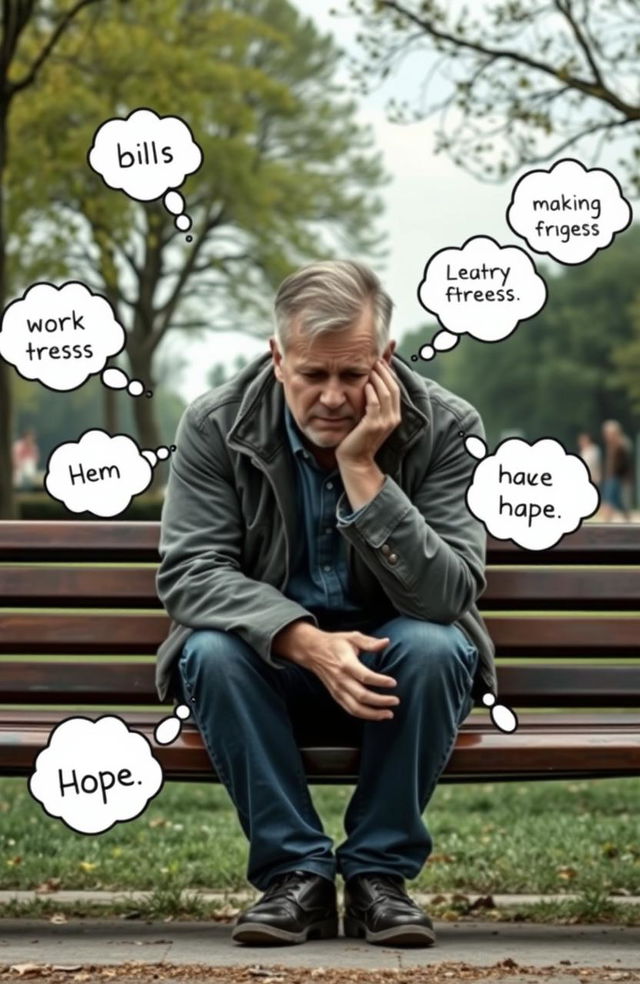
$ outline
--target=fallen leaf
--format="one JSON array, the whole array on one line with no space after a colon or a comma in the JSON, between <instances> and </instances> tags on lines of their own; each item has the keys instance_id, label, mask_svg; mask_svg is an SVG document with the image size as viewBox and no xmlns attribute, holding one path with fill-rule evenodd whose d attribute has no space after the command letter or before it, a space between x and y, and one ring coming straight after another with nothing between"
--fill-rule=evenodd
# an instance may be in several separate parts
<instances>
[{"instance_id":1,"label":"fallen leaf","mask_svg":"<svg viewBox=\"0 0 640 984\"><path fill-rule=\"evenodd\" d=\"M91 862L86 861L82 861L78 863L78 867L85 872L89 872L94 870L99 864Z\"/></svg>"},{"instance_id":2,"label":"fallen leaf","mask_svg":"<svg viewBox=\"0 0 640 984\"><path fill-rule=\"evenodd\" d=\"M149 821L147 825L151 828L157 828L167 826L169 825L169 821L164 818L156 818Z\"/></svg>"},{"instance_id":3,"label":"fallen leaf","mask_svg":"<svg viewBox=\"0 0 640 984\"><path fill-rule=\"evenodd\" d=\"M493 897L490 895L485 897L478 897L469 907L469 911L474 911L480 909L495 909L496 907Z\"/></svg>"},{"instance_id":4,"label":"fallen leaf","mask_svg":"<svg viewBox=\"0 0 640 984\"><path fill-rule=\"evenodd\" d=\"M61 878L51 878L46 880L36 887L35 892L39 894L54 892L59 890L61 883Z\"/></svg>"},{"instance_id":5,"label":"fallen leaf","mask_svg":"<svg viewBox=\"0 0 640 984\"><path fill-rule=\"evenodd\" d=\"M469 896L459 893L454 893L451 897L451 902L454 903L465 903L465 904L469 902Z\"/></svg>"},{"instance_id":6,"label":"fallen leaf","mask_svg":"<svg viewBox=\"0 0 640 984\"><path fill-rule=\"evenodd\" d=\"M16 866L20 864L22 860L22 856L16 856L6 860L6 865L10 867Z\"/></svg>"},{"instance_id":7,"label":"fallen leaf","mask_svg":"<svg viewBox=\"0 0 640 984\"><path fill-rule=\"evenodd\" d=\"M20 976L30 976L37 973L39 974L44 970L46 965L41 965L33 963L24 963L10 966L11 971L15 972Z\"/></svg>"},{"instance_id":8,"label":"fallen leaf","mask_svg":"<svg viewBox=\"0 0 640 984\"><path fill-rule=\"evenodd\" d=\"M558 877L564 880L570 880L576 877L577 873L576 869L569 866L559 866L556 870Z\"/></svg>"},{"instance_id":9,"label":"fallen leaf","mask_svg":"<svg viewBox=\"0 0 640 984\"><path fill-rule=\"evenodd\" d=\"M52 968L53 971L71 972L80 971L81 969L81 965L54 965Z\"/></svg>"},{"instance_id":10,"label":"fallen leaf","mask_svg":"<svg viewBox=\"0 0 640 984\"><path fill-rule=\"evenodd\" d=\"M68 922L66 915L62 913L57 913L52 915L49 921L54 924L64 924Z\"/></svg>"}]
</instances>

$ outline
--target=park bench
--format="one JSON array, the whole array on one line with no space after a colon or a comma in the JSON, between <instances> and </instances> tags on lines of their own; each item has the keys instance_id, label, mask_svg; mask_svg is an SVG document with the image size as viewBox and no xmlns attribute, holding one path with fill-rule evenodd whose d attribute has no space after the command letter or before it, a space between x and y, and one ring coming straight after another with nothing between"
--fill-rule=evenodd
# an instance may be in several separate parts
<instances>
[{"instance_id":1,"label":"park bench","mask_svg":"<svg viewBox=\"0 0 640 984\"><path fill-rule=\"evenodd\" d=\"M526 552L508 542L488 541L488 587L479 604L497 648L500 699L515 709L520 720L518 731L507 735L493 727L485 707L472 712L462 729L442 781L468 781L628 776L640 774L640 526L587 524L547 552ZM167 779L206 780L215 776L195 725L187 722L180 737L168 747L154 744L153 727L172 707L159 705L154 688L154 651L167 632L168 619L154 592L159 524L112 521L4 521L0 523L0 725L0 775L28 776L54 724L77 713L96 718L117 708L122 719L149 738ZM358 773L358 748L333 747L329 734L319 747L302 748L309 781L323 783L353 783Z\"/></svg>"}]
</instances>

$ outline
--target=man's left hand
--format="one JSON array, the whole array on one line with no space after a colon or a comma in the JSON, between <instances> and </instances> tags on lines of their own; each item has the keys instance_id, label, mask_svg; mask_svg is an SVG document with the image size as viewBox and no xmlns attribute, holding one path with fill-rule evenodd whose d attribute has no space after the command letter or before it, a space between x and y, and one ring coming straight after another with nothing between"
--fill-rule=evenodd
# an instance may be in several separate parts
<instances>
[{"instance_id":1,"label":"man's left hand","mask_svg":"<svg viewBox=\"0 0 640 984\"><path fill-rule=\"evenodd\" d=\"M378 359L372 369L370 379L364 386L366 402L364 415L356 426L335 449L336 460L339 467L345 465L371 465L374 461L375 455L386 439L401 422L400 397L400 390L394 374L389 365L383 359Z\"/></svg>"}]
</instances>

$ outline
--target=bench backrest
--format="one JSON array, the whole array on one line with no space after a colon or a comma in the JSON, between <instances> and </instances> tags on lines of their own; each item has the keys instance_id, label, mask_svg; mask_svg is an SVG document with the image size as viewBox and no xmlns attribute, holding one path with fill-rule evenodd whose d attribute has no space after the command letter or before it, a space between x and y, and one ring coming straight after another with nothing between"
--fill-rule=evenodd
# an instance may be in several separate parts
<instances>
[{"instance_id":1,"label":"bench backrest","mask_svg":"<svg viewBox=\"0 0 640 984\"><path fill-rule=\"evenodd\" d=\"M67 521L53 522L4 522L0 522L0 700L5 705L36 705L83 707L112 705L158 706L154 686L154 653L168 630L168 618L156 596L154 578L158 560L159 523ZM488 541L488 587L479 604L497 648L500 697L515 708L639 708L640 700L640 524L585 525L548 552L524 551L508 542Z\"/></svg>"}]
</instances>

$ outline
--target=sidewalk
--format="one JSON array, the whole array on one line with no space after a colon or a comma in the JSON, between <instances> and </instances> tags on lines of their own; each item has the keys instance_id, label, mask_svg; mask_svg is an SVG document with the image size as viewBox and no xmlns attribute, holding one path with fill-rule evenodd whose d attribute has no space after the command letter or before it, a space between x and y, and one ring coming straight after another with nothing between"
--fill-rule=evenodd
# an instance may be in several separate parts
<instances>
[{"instance_id":1,"label":"sidewalk","mask_svg":"<svg viewBox=\"0 0 640 984\"><path fill-rule=\"evenodd\" d=\"M85 966L121 965L136 961L144 964L203 965L211 967L303 967L321 972L337 968L352 968L366 971L405 970L453 962L480 968L503 967L499 979L522 980L517 968L535 968L544 973L544 981L567 980L566 974L576 975L578 968L610 967L608 975L589 976L590 980L640 980L640 929L604 925L564 926L467 921L435 923L438 943L432 948L375 947L360 940L339 939L309 942L298 946L252 947L232 943L229 924L210 922L168 922L144 923L121 920L71 920L61 925L32 919L0 919L0 968L30 963L75 969ZM261 984L260 970L254 970L256 983ZM526 980L534 984L528 970ZM627 969L637 973L624 974Z\"/></svg>"}]
</instances>

